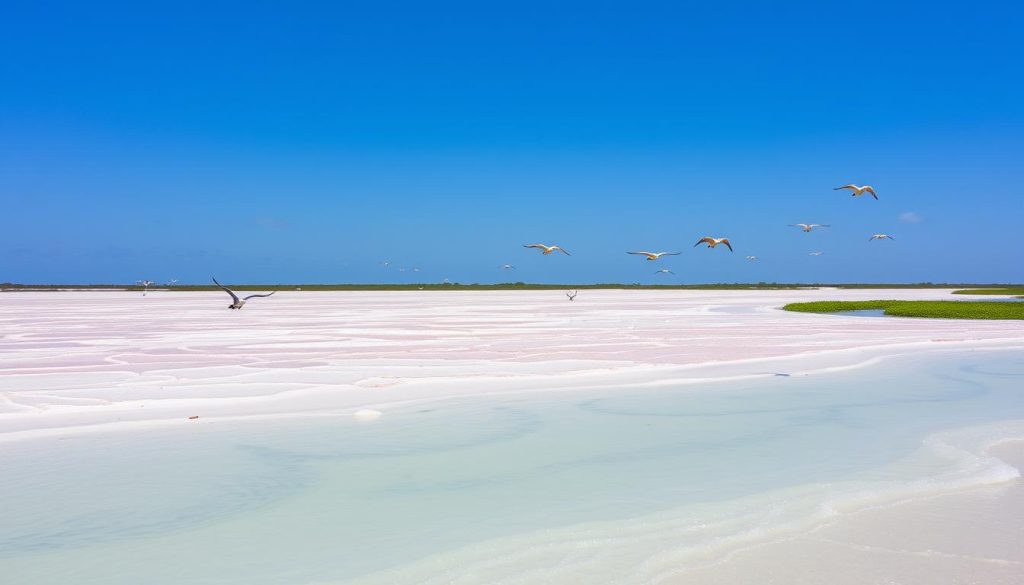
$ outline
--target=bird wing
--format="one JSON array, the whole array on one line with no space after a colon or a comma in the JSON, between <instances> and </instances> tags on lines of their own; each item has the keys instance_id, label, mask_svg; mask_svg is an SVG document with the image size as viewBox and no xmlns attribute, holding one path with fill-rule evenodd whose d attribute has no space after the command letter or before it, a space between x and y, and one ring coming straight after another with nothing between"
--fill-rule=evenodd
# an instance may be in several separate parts
<instances>
[{"instance_id":1,"label":"bird wing","mask_svg":"<svg viewBox=\"0 0 1024 585\"><path fill-rule=\"evenodd\" d=\"M787 224L791 227L798 227L806 229L808 227L807 224L797 223L799 224Z\"/></svg>"},{"instance_id":2,"label":"bird wing","mask_svg":"<svg viewBox=\"0 0 1024 585\"><path fill-rule=\"evenodd\" d=\"M656 257L657 255L653 253L649 252L642 251L638 251L636 252L627 252L627 254L636 255L641 255L649 257Z\"/></svg>"},{"instance_id":3,"label":"bird wing","mask_svg":"<svg viewBox=\"0 0 1024 585\"><path fill-rule=\"evenodd\" d=\"M722 238L719 242L724 244L729 248L732 253L733 250L731 244L727 238Z\"/></svg>"},{"instance_id":4,"label":"bird wing","mask_svg":"<svg viewBox=\"0 0 1024 585\"><path fill-rule=\"evenodd\" d=\"M873 197L877 200L878 200L878 198L877 194L873 188L872 186L865 186L861 189L870 193L871 193Z\"/></svg>"},{"instance_id":5,"label":"bird wing","mask_svg":"<svg viewBox=\"0 0 1024 585\"><path fill-rule=\"evenodd\" d=\"M265 294L255 294L244 297L243 301L244 300L247 300L253 298L267 297L271 296L277 292L278 291L273 291L273 292Z\"/></svg>"},{"instance_id":6,"label":"bird wing","mask_svg":"<svg viewBox=\"0 0 1024 585\"><path fill-rule=\"evenodd\" d=\"M813 224L812 227L831 227L830 224Z\"/></svg>"},{"instance_id":7,"label":"bird wing","mask_svg":"<svg viewBox=\"0 0 1024 585\"><path fill-rule=\"evenodd\" d=\"M542 244L533 244L529 245L524 245L524 247L528 248L547 249L547 246L546 246Z\"/></svg>"},{"instance_id":8,"label":"bird wing","mask_svg":"<svg viewBox=\"0 0 1024 585\"><path fill-rule=\"evenodd\" d=\"M552 249L556 249L560 251L564 254L568 256L571 255L564 249L559 246L553 246Z\"/></svg>"},{"instance_id":9,"label":"bird wing","mask_svg":"<svg viewBox=\"0 0 1024 585\"><path fill-rule=\"evenodd\" d=\"M232 298L235 303L239 302L238 296L232 291L226 287L220 284L215 278L211 277L216 285L217 286L229 294Z\"/></svg>"},{"instance_id":10,"label":"bird wing","mask_svg":"<svg viewBox=\"0 0 1024 585\"><path fill-rule=\"evenodd\" d=\"M704 237L700 239L699 239L695 245L693 246L695 247L702 243L706 243L711 244L714 240L710 237Z\"/></svg>"},{"instance_id":11,"label":"bird wing","mask_svg":"<svg viewBox=\"0 0 1024 585\"><path fill-rule=\"evenodd\" d=\"M857 186L853 184L850 184L839 187L833 189L836 190L849 189L854 191L859 190Z\"/></svg>"},{"instance_id":12,"label":"bird wing","mask_svg":"<svg viewBox=\"0 0 1024 585\"><path fill-rule=\"evenodd\" d=\"M887 235L883 236L889 239L893 240L896 238L893 238L893 237L889 235Z\"/></svg>"},{"instance_id":13,"label":"bird wing","mask_svg":"<svg viewBox=\"0 0 1024 585\"><path fill-rule=\"evenodd\" d=\"M658 255L660 256L665 255L672 256L679 255L682 253L680 252L663 252Z\"/></svg>"}]
</instances>

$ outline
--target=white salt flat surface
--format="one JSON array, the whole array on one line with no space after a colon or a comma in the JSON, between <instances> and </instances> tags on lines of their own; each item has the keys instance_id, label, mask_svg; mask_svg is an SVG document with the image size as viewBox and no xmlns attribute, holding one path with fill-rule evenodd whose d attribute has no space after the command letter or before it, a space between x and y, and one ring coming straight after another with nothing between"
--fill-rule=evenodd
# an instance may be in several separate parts
<instances>
[{"instance_id":1,"label":"white salt flat surface","mask_svg":"<svg viewBox=\"0 0 1024 585\"><path fill-rule=\"evenodd\" d=\"M238 417L349 416L361 409L387 411L386 405L448 397L529 390L546 391L589 387L662 385L741 377L790 374L869 363L879 357L938 348L1004 348L1024 345L1024 329L1020 322L877 318L792 313L778 310L785 303L810 300L917 299L959 299L946 290L819 290L783 291L584 291L571 303L558 291L484 292L282 292L269 299L256 299L240 311L228 311L226 295L214 292L36 292L0 293L0 442L75 430L126 428L159 422L181 424L191 416L213 421Z\"/></svg>"}]
</instances>

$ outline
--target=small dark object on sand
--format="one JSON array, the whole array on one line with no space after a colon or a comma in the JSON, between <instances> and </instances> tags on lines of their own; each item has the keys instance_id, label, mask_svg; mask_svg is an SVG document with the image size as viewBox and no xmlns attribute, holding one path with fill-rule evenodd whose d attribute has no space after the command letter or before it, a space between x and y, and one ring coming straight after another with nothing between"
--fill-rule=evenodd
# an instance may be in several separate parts
<instances>
[{"instance_id":1,"label":"small dark object on sand","mask_svg":"<svg viewBox=\"0 0 1024 585\"><path fill-rule=\"evenodd\" d=\"M195 420L199 418L199 416L198 415L188 416L189 421L190 420Z\"/></svg>"}]
</instances>

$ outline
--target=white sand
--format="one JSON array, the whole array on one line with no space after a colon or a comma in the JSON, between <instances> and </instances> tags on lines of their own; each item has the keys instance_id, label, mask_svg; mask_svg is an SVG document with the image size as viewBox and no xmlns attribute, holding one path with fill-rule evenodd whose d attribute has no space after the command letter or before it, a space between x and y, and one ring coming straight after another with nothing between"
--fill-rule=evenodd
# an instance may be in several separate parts
<instances>
[{"instance_id":1,"label":"white sand","mask_svg":"<svg viewBox=\"0 0 1024 585\"><path fill-rule=\"evenodd\" d=\"M749 582L750 575L758 575L758 583L794 585L826 583L837 585L885 584L890 585L1016 585L1024 581L1024 481L1019 478L1005 483L865 510L838 519L796 536L739 551L716 563L695 567L682 567L667 583L674 585L694 584L721 585ZM1020 469L1024 469L1024 441L1012 441L989 450L991 454Z\"/></svg>"},{"instance_id":2,"label":"white sand","mask_svg":"<svg viewBox=\"0 0 1024 585\"><path fill-rule=\"evenodd\" d=\"M0 441L97 430L128 429L154 424L202 424L239 417L350 416L360 408L387 412L388 404L472 394L617 385L673 384L719 378L789 374L863 364L893 354L949 348L1024 348L1024 329L1019 322L877 318L789 313L777 309L787 302L832 299L955 299L948 290L824 290L786 291L585 291L571 304L560 291L497 292L284 292L267 299L256 299L241 311L228 311L226 295L215 293L41 292L0 293Z\"/></svg>"}]
</instances>

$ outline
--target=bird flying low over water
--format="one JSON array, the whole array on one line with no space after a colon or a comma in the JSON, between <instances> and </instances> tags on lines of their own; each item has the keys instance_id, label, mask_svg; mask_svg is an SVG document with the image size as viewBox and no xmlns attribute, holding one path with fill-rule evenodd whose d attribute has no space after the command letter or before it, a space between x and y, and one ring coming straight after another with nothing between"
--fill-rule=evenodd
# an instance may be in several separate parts
<instances>
[{"instance_id":1,"label":"bird flying low over water","mask_svg":"<svg viewBox=\"0 0 1024 585\"><path fill-rule=\"evenodd\" d=\"M706 236L697 241L697 243L693 246L696 247L702 243L706 243L709 248L714 248L720 244L724 244L732 253L733 249L731 244L727 238L713 238L709 236Z\"/></svg>"},{"instance_id":2,"label":"bird flying low over water","mask_svg":"<svg viewBox=\"0 0 1024 585\"><path fill-rule=\"evenodd\" d=\"M873 234L869 239L869 241L876 240L880 240L887 239L894 240L894 239L891 235L885 234Z\"/></svg>"},{"instance_id":3,"label":"bird flying low over water","mask_svg":"<svg viewBox=\"0 0 1024 585\"><path fill-rule=\"evenodd\" d=\"M839 187L833 189L836 190L848 189L852 191L852 196L857 197L862 195L865 193L870 193L874 199L878 200L878 196L873 187L869 185L859 186L853 184L849 184Z\"/></svg>"},{"instance_id":4,"label":"bird flying low over water","mask_svg":"<svg viewBox=\"0 0 1024 585\"><path fill-rule=\"evenodd\" d=\"M264 297L268 297L276 293L276 291L265 294L253 294L240 299L233 291L222 285L213 277L213 282L220 288L229 294L233 301L231 305L229 305L229 309L241 309L248 300L252 298Z\"/></svg>"},{"instance_id":5,"label":"bird flying low over water","mask_svg":"<svg viewBox=\"0 0 1024 585\"><path fill-rule=\"evenodd\" d=\"M805 232L811 232L814 228L821 227L830 227L830 224L809 224L800 223L796 224L789 224L790 227L797 227L801 228Z\"/></svg>"},{"instance_id":6,"label":"bird flying low over water","mask_svg":"<svg viewBox=\"0 0 1024 585\"><path fill-rule=\"evenodd\" d=\"M824 252L818 251L814 252L809 253L810 256L820 256L824 254Z\"/></svg>"},{"instance_id":7,"label":"bird flying low over water","mask_svg":"<svg viewBox=\"0 0 1024 585\"><path fill-rule=\"evenodd\" d=\"M648 261L655 261L659 259L663 256L669 256L680 255L680 252L654 252L639 251L635 252L627 252L627 254L636 255L640 255L645 256Z\"/></svg>"},{"instance_id":8,"label":"bird flying low over water","mask_svg":"<svg viewBox=\"0 0 1024 585\"><path fill-rule=\"evenodd\" d=\"M758 260L758 257L757 256L749 255L747 257L746 255L746 260L750 261L754 261Z\"/></svg>"},{"instance_id":9,"label":"bird flying low over water","mask_svg":"<svg viewBox=\"0 0 1024 585\"><path fill-rule=\"evenodd\" d=\"M661 269L657 271L653 274L675 274L674 272L668 269Z\"/></svg>"},{"instance_id":10,"label":"bird flying low over water","mask_svg":"<svg viewBox=\"0 0 1024 585\"><path fill-rule=\"evenodd\" d=\"M570 255L566 250L556 245L550 246L543 244L532 244L528 245L524 245L524 247L529 248L534 248L543 250L543 255L548 255L557 250L561 252L566 255Z\"/></svg>"}]
</instances>

